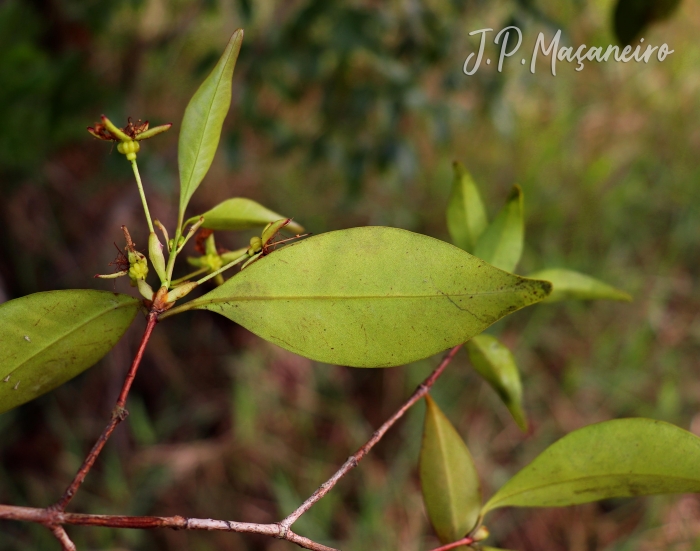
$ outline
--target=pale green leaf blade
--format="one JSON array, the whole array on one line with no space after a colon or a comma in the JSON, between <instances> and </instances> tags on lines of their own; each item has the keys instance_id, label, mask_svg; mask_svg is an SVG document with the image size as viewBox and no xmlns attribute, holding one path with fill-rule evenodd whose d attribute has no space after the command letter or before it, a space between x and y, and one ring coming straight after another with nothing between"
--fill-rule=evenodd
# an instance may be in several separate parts
<instances>
[{"instance_id":1,"label":"pale green leaf blade","mask_svg":"<svg viewBox=\"0 0 700 551\"><path fill-rule=\"evenodd\" d=\"M475 369L495 390L508 408L517 424L523 431L527 431L527 420L522 405L522 386L519 371L512 354L509 349L493 336L485 334L481 334L474 337L465 344L472 364Z\"/></svg>"},{"instance_id":2,"label":"pale green leaf blade","mask_svg":"<svg viewBox=\"0 0 700 551\"><path fill-rule=\"evenodd\" d=\"M243 30L239 29L232 36L223 54L215 67L192 97L185 111L179 136L178 153L178 163L181 187L179 213L182 218L191 197L210 168L219 142L222 127L231 102L232 76L243 38Z\"/></svg>"},{"instance_id":3,"label":"pale green leaf blade","mask_svg":"<svg viewBox=\"0 0 700 551\"><path fill-rule=\"evenodd\" d=\"M472 254L477 242L487 225L487 215L478 189L471 175L460 162L453 163L454 173L453 185L446 212L448 230L454 244Z\"/></svg>"},{"instance_id":4,"label":"pale green leaf blade","mask_svg":"<svg viewBox=\"0 0 700 551\"><path fill-rule=\"evenodd\" d=\"M477 471L468 448L454 427L428 394L426 397L426 410L419 467L423 498L430 521L441 542L445 544L456 541L466 536L475 526L479 517L481 505L481 490Z\"/></svg>"},{"instance_id":5,"label":"pale green leaf blade","mask_svg":"<svg viewBox=\"0 0 700 551\"><path fill-rule=\"evenodd\" d=\"M384 227L364 227L321 234L285 247L255 262L222 285L186 306L207 309L221 314L277 345L309 358L329 363L361 367L388 367L424 358L466 341L505 315L542 299L549 291L549 283L519 277L494 268L481 260L445 242L403 230Z\"/></svg>"},{"instance_id":6,"label":"pale green leaf blade","mask_svg":"<svg viewBox=\"0 0 700 551\"><path fill-rule=\"evenodd\" d=\"M0 413L33 399L59 386L93 365L105 355L118 341L132 322L139 308L139 301L129 296L110 292L91 290L65 290L37 293L3 303L0 309Z\"/></svg>"},{"instance_id":7,"label":"pale green leaf blade","mask_svg":"<svg viewBox=\"0 0 700 551\"><path fill-rule=\"evenodd\" d=\"M590 276L566 269L545 269L527 277L550 281L553 287L552 292L543 302L554 302L566 300L602 300L631 301L633 297L626 293Z\"/></svg>"},{"instance_id":8,"label":"pale green leaf blade","mask_svg":"<svg viewBox=\"0 0 700 551\"><path fill-rule=\"evenodd\" d=\"M202 215L205 219L201 227L216 230L240 230L261 227L278 220L289 218L273 211L252 200L244 198L232 198L222 202ZM284 229L295 234L303 233L304 228L292 220ZM199 220L199 215L191 220Z\"/></svg>"},{"instance_id":9,"label":"pale green leaf blade","mask_svg":"<svg viewBox=\"0 0 700 551\"><path fill-rule=\"evenodd\" d=\"M500 269L513 272L519 261L523 250L524 232L523 197L521 188L516 185L510 193L506 203L497 216L482 234L477 243L474 254Z\"/></svg>"},{"instance_id":10,"label":"pale green leaf blade","mask_svg":"<svg viewBox=\"0 0 700 551\"><path fill-rule=\"evenodd\" d=\"M570 433L549 447L530 464L508 481L485 505L483 512L506 506L533 507L552 507L572 505L610 498L671 493L700 492L700 438L671 424L648 419L635 418L609 421L589 426Z\"/></svg>"}]
</instances>

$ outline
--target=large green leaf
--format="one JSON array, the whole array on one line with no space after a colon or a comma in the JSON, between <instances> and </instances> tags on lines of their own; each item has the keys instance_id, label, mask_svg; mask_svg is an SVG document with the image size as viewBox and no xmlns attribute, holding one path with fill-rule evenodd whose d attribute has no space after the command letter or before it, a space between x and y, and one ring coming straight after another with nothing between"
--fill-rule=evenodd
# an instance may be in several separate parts
<instances>
[{"instance_id":1,"label":"large green leaf","mask_svg":"<svg viewBox=\"0 0 700 551\"><path fill-rule=\"evenodd\" d=\"M494 220L486 229L477 242L474 254L480 258L501 269L512 272L519 261L522 253L524 237L523 196L520 186L515 185L504 206Z\"/></svg>"},{"instance_id":2,"label":"large green leaf","mask_svg":"<svg viewBox=\"0 0 700 551\"><path fill-rule=\"evenodd\" d=\"M565 300L608 300L631 301L632 297L627 293L589 276L571 270L561 269L546 269L530 275L531 278L546 280L551 282L553 287L552 292L545 300L545 302L555 302Z\"/></svg>"},{"instance_id":3,"label":"large green leaf","mask_svg":"<svg viewBox=\"0 0 700 551\"><path fill-rule=\"evenodd\" d=\"M288 218L272 211L252 200L244 198L232 198L222 202L202 215L205 219L201 227L216 230L240 230L264 226L278 220ZM292 221L283 228L293 233L302 233L305 229L300 225ZM201 216L197 216L188 221L197 221Z\"/></svg>"},{"instance_id":4,"label":"large green leaf","mask_svg":"<svg viewBox=\"0 0 700 551\"><path fill-rule=\"evenodd\" d=\"M574 505L608 498L669 493L700 492L700 438L671 424L648 419L635 418L609 421L589 426L571 433L553 444L503 486L484 506L483 512L506 506L533 507L550 507Z\"/></svg>"},{"instance_id":5,"label":"large green leaf","mask_svg":"<svg viewBox=\"0 0 700 551\"><path fill-rule=\"evenodd\" d=\"M465 443L450 422L428 394L426 396L426 411L419 467L422 493L429 519L441 542L445 544L456 541L464 537L474 528L479 517L481 505L481 490L477 471L470 453Z\"/></svg>"},{"instance_id":6,"label":"large green leaf","mask_svg":"<svg viewBox=\"0 0 700 551\"><path fill-rule=\"evenodd\" d=\"M0 413L13 408L53 389L74 377L97 362L113 347L130 325L139 308L139 301L126 295L94 290L66 290L37 293L13 300L0 305L0 407Z\"/></svg>"},{"instance_id":7,"label":"large green leaf","mask_svg":"<svg viewBox=\"0 0 700 551\"><path fill-rule=\"evenodd\" d=\"M487 215L479 191L471 176L460 162L453 163L454 173L453 185L446 212L448 230L454 244L468 252L473 253L477 241L487 225Z\"/></svg>"},{"instance_id":8,"label":"large green leaf","mask_svg":"<svg viewBox=\"0 0 700 551\"><path fill-rule=\"evenodd\" d=\"M522 406L522 386L519 372L512 354L509 349L493 336L485 334L481 334L474 337L465 344L475 370L494 388L508 408L519 427L523 430L527 430L527 421Z\"/></svg>"},{"instance_id":9,"label":"large green leaf","mask_svg":"<svg viewBox=\"0 0 700 551\"><path fill-rule=\"evenodd\" d=\"M421 359L464 342L507 314L543 299L549 291L550 283L522 278L499 270L447 243L422 235L388 227L363 227L321 234L285 247L257 261L219 287L184 307L206 309L222 314L269 341L301 355L324 362L361 367L387 367Z\"/></svg>"},{"instance_id":10,"label":"large green leaf","mask_svg":"<svg viewBox=\"0 0 700 551\"><path fill-rule=\"evenodd\" d=\"M209 169L217 148L223 123L231 102L232 76L243 38L243 30L239 29L232 36L222 56L215 67L192 97L185 111L179 136L178 157L181 190L180 197L179 214L182 219L190 199Z\"/></svg>"}]
</instances>

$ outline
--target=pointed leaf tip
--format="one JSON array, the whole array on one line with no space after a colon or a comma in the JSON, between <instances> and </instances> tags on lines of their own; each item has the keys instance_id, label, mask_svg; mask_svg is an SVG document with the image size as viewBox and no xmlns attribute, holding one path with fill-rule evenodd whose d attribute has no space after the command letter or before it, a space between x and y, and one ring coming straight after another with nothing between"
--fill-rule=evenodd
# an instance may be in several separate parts
<instances>
[{"instance_id":1,"label":"pointed leaf tip","mask_svg":"<svg viewBox=\"0 0 700 551\"><path fill-rule=\"evenodd\" d=\"M193 96L186 108L179 137L178 160L181 190L179 211L180 219L184 218L184 212L190 199L208 171L210 167L217 149L223 124L231 103L232 77L243 37L243 29L234 32L217 64Z\"/></svg>"},{"instance_id":2,"label":"pointed leaf tip","mask_svg":"<svg viewBox=\"0 0 700 551\"><path fill-rule=\"evenodd\" d=\"M523 431L527 431L528 423L522 405L522 386L519 372L512 354L509 349L493 336L485 334L481 334L474 337L466 343L466 348L473 366L478 373L493 387L508 408L517 424Z\"/></svg>"},{"instance_id":3,"label":"pointed leaf tip","mask_svg":"<svg viewBox=\"0 0 700 551\"><path fill-rule=\"evenodd\" d=\"M524 241L524 227L523 194L520 186L516 184L511 191L504 206L493 221L484 231L477 243L474 254L496 267L509 272L513 272L519 261L522 253Z\"/></svg>"},{"instance_id":4,"label":"pointed leaf tip","mask_svg":"<svg viewBox=\"0 0 700 551\"><path fill-rule=\"evenodd\" d=\"M536 279L551 281L553 289L551 294L543 302L556 302L566 300L611 300L628 302L632 301L632 296L625 292L587 275L567 269L546 269L527 276Z\"/></svg>"},{"instance_id":5,"label":"pointed leaf tip","mask_svg":"<svg viewBox=\"0 0 700 551\"><path fill-rule=\"evenodd\" d=\"M472 177L461 163L456 160L453 164L454 175L452 188L446 212L448 230L454 244L472 254L477 242L487 225L486 212L478 189Z\"/></svg>"}]
</instances>

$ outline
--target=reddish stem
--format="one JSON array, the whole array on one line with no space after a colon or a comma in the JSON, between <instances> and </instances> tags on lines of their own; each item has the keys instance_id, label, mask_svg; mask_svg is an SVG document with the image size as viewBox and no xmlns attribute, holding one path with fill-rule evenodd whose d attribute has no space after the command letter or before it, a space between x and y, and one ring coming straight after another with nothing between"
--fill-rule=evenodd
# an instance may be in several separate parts
<instances>
[{"instance_id":1,"label":"reddish stem","mask_svg":"<svg viewBox=\"0 0 700 551\"><path fill-rule=\"evenodd\" d=\"M57 503L49 508L56 511L64 511L83 482L116 427L128 416L128 412L125 408L127 398L147 344L158 319L156 312L151 312L148 317L148 321L137 352L127 374L118 399L112 413L112 417L109 423L105 428L78 471L73 480Z\"/></svg>"},{"instance_id":2,"label":"reddish stem","mask_svg":"<svg viewBox=\"0 0 700 551\"><path fill-rule=\"evenodd\" d=\"M458 541L450 543L432 550L430 551L448 551L459 547L465 545L469 545L474 543L474 539L470 537L466 537Z\"/></svg>"}]
</instances>

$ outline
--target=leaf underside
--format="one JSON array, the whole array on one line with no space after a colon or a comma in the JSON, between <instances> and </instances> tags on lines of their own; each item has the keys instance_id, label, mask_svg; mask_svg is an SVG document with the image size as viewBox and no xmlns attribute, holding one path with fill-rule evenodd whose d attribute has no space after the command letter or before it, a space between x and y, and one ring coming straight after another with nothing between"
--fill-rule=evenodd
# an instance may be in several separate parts
<instances>
[{"instance_id":1,"label":"leaf underside","mask_svg":"<svg viewBox=\"0 0 700 551\"><path fill-rule=\"evenodd\" d=\"M533 507L554 507L578 504L610 498L684 492L700 492L700 438L691 433L665 422L639 418L608 421L592 425L573 432L553 444L503 486L485 505L483 512L506 506Z\"/></svg>"},{"instance_id":2,"label":"leaf underside","mask_svg":"<svg viewBox=\"0 0 700 551\"><path fill-rule=\"evenodd\" d=\"M477 472L469 450L457 431L435 403L430 396L426 395L426 411L419 467L423 498L430 521L441 542L445 544L456 541L466 536L468 532L474 528L478 519L481 505L481 490Z\"/></svg>"},{"instance_id":3,"label":"leaf underside","mask_svg":"<svg viewBox=\"0 0 700 551\"><path fill-rule=\"evenodd\" d=\"M126 295L94 290L67 290L38 293L13 300L0 305L0 326L4 329L0 333L0 413L4 412L41 395L59 386L93 365L105 355L118 341L132 322L139 308L139 301Z\"/></svg>"},{"instance_id":4,"label":"leaf underside","mask_svg":"<svg viewBox=\"0 0 700 551\"><path fill-rule=\"evenodd\" d=\"M466 341L505 315L544 298L551 288L547 282L527 279L501 271L456 247L435 239L403 230L383 227L364 227L327 233L287 246L257 261L219 287L191 303L191 307L210 310L222 314L275 344L309 358L329 363L361 367L388 367L424 358Z\"/></svg>"}]
</instances>

